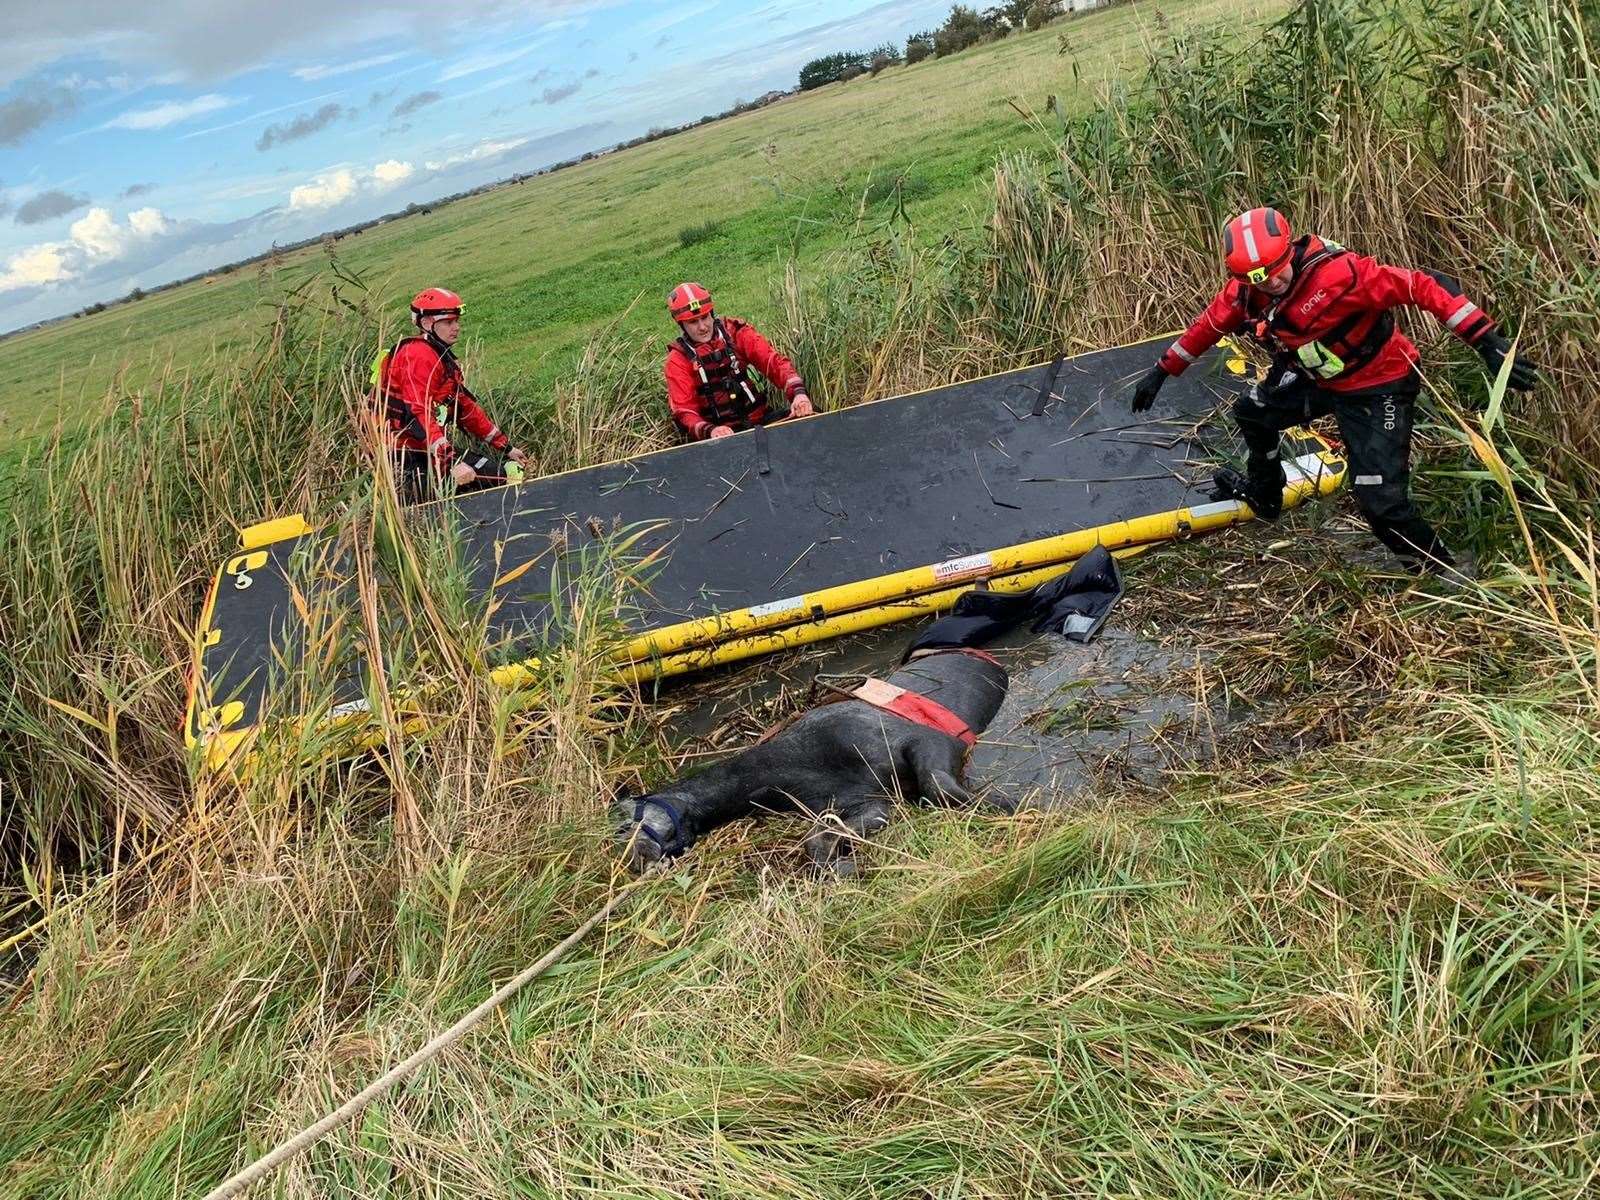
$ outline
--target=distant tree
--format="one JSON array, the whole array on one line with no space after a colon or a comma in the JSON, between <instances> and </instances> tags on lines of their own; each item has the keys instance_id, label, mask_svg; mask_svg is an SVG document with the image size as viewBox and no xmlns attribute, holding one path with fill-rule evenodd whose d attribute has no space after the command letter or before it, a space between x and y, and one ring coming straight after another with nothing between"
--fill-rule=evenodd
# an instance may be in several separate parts
<instances>
[{"instance_id":1,"label":"distant tree","mask_svg":"<svg viewBox=\"0 0 1600 1200\"><path fill-rule=\"evenodd\" d=\"M911 35L907 40L904 58L907 65L913 65L935 55L935 31L926 31Z\"/></svg>"},{"instance_id":2,"label":"distant tree","mask_svg":"<svg viewBox=\"0 0 1600 1200\"><path fill-rule=\"evenodd\" d=\"M1025 15L1024 22L1027 29L1036 30L1043 27L1061 15L1061 0L1033 0Z\"/></svg>"},{"instance_id":3,"label":"distant tree","mask_svg":"<svg viewBox=\"0 0 1600 1200\"><path fill-rule=\"evenodd\" d=\"M1035 0L1002 0L1002 2L985 11L984 17L991 25L1002 28L1007 32L1022 28L1025 23L1027 13Z\"/></svg>"},{"instance_id":4,"label":"distant tree","mask_svg":"<svg viewBox=\"0 0 1600 1200\"><path fill-rule=\"evenodd\" d=\"M129 291L125 301L132 302L144 299L145 292L140 288L136 286Z\"/></svg>"},{"instance_id":5,"label":"distant tree","mask_svg":"<svg viewBox=\"0 0 1600 1200\"><path fill-rule=\"evenodd\" d=\"M851 68L858 68L857 74L866 69L869 61L865 53L857 51L838 52L809 61L802 68L799 75L799 90L809 90L841 80Z\"/></svg>"},{"instance_id":6,"label":"distant tree","mask_svg":"<svg viewBox=\"0 0 1600 1200\"><path fill-rule=\"evenodd\" d=\"M961 51L977 43L990 31L982 16L972 8L960 4L953 6L944 24L935 34L934 47L937 56L942 57Z\"/></svg>"},{"instance_id":7,"label":"distant tree","mask_svg":"<svg viewBox=\"0 0 1600 1200\"><path fill-rule=\"evenodd\" d=\"M898 63L900 59L900 53L897 47L891 43L884 43L867 52L868 68L872 74L876 75L889 66Z\"/></svg>"}]
</instances>

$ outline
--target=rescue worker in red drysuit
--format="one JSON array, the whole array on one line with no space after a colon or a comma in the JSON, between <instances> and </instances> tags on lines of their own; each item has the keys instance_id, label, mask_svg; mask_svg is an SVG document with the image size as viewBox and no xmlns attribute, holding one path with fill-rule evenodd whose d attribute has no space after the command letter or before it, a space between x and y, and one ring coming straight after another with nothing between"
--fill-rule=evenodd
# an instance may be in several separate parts
<instances>
[{"instance_id":1,"label":"rescue worker in red drysuit","mask_svg":"<svg viewBox=\"0 0 1600 1200\"><path fill-rule=\"evenodd\" d=\"M1235 402L1232 414L1248 449L1246 475L1226 467L1216 474L1219 493L1246 501L1264 520L1275 520L1281 512L1285 474L1280 458L1280 431L1332 412L1344 439L1354 499L1376 535L1411 570L1456 574L1456 562L1433 528L1419 515L1409 496L1409 461L1414 402L1421 387L1417 347L1396 325L1390 310L1403 306L1424 308L1481 355L1491 375L1498 372L1511 347L1488 316L1464 295L1457 281L1439 273L1385 265L1312 234L1294 239L1288 221L1274 208L1254 208L1229 222L1223 232L1223 256L1232 279L1135 388L1132 410L1148 411L1166 378L1180 374L1225 335L1243 332L1267 346L1275 356L1263 381L1251 384ZM1535 365L1519 356L1510 366L1509 387L1531 389L1539 379Z\"/></svg>"},{"instance_id":2,"label":"rescue worker in red drysuit","mask_svg":"<svg viewBox=\"0 0 1600 1200\"><path fill-rule=\"evenodd\" d=\"M749 376L752 366L789 400L788 416L811 416L814 410L803 381L790 360L778 353L754 327L736 317L717 318L709 292L698 283L684 282L668 293L668 312L681 328L681 336L669 346L663 368L672 418L691 440L720 438L774 419L765 385Z\"/></svg>"},{"instance_id":3,"label":"rescue worker in red drysuit","mask_svg":"<svg viewBox=\"0 0 1600 1200\"><path fill-rule=\"evenodd\" d=\"M457 454L449 433L456 426L520 468L527 457L487 415L464 383L463 371L452 349L459 336L463 306L460 296L444 288L427 288L417 294L410 309L419 334L403 338L374 364L375 399L381 408L404 502L417 503L437 498L447 475L458 493L506 483L505 468L487 456L478 456L477 466Z\"/></svg>"}]
</instances>

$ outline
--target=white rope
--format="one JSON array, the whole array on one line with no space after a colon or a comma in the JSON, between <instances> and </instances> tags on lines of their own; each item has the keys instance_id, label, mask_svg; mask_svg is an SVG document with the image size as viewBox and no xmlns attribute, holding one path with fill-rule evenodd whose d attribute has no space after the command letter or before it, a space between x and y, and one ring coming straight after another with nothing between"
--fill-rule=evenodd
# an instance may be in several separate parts
<instances>
[{"instance_id":1,"label":"white rope","mask_svg":"<svg viewBox=\"0 0 1600 1200\"><path fill-rule=\"evenodd\" d=\"M645 881L640 879L616 894L552 950L517 975L470 1012L318 1122L285 1141L207 1194L204 1200L228 1200L244 1193L247 1189L333 1129L355 1117L372 1102L466 1034L525 985L553 965Z\"/></svg>"}]
</instances>

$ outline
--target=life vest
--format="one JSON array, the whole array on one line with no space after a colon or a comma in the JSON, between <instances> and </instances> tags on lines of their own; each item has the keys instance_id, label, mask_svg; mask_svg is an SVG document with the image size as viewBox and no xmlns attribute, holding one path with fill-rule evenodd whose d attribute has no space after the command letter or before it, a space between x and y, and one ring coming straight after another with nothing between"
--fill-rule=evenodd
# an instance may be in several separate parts
<instances>
[{"instance_id":1,"label":"life vest","mask_svg":"<svg viewBox=\"0 0 1600 1200\"><path fill-rule=\"evenodd\" d=\"M450 383L449 399L436 405L435 419L442 428L449 429L458 424L461 369L450 347L444 347L425 335L411 335L401 339L388 349L380 352L373 360L370 375L372 387L370 398L392 434L412 439L421 445L427 445L426 432L410 408L390 385L389 366L402 347L412 342L425 342L438 353L445 379Z\"/></svg>"},{"instance_id":2,"label":"life vest","mask_svg":"<svg viewBox=\"0 0 1600 1200\"><path fill-rule=\"evenodd\" d=\"M769 400L764 385L750 376L749 365L738 355L732 335L719 317L713 322L714 337L698 347L685 336L680 336L671 347L684 355L697 373L696 389L703 417L714 424L740 429L761 421Z\"/></svg>"},{"instance_id":3,"label":"life vest","mask_svg":"<svg viewBox=\"0 0 1600 1200\"><path fill-rule=\"evenodd\" d=\"M1354 311L1317 339L1306 339L1309 330L1300 327L1293 318L1296 299L1318 268L1352 254L1337 243L1307 237L1299 240L1291 260L1295 269L1294 283L1282 297L1271 297L1253 288L1247 290L1247 315L1254 320L1248 327L1255 338L1276 353L1292 353L1302 368L1319 379L1329 380L1357 370L1373 361L1383 350L1395 332L1395 321L1389 310ZM1353 274L1345 290L1357 282Z\"/></svg>"}]
</instances>

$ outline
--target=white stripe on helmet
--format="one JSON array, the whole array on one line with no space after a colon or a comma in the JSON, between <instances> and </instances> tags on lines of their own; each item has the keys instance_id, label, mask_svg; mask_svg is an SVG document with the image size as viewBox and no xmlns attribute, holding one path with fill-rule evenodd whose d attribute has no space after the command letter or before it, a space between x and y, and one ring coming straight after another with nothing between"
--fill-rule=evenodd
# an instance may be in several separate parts
<instances>
[{"instance_id":1,"label":"white stripe on helmet","mask_svg":"<svg viewBox=\"0 0 1600 1200\"><path fill-rule=\"evenodd\" d=\"M1252 218L1256 217L1260 210L1252 210L1242 223L1242 231L1246 249L1251 262L1262 263L1262 257L1258 248L1254 234Z\"/></svg>"}]
</instances>

